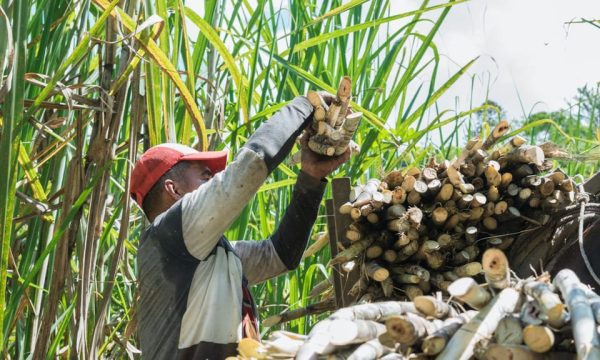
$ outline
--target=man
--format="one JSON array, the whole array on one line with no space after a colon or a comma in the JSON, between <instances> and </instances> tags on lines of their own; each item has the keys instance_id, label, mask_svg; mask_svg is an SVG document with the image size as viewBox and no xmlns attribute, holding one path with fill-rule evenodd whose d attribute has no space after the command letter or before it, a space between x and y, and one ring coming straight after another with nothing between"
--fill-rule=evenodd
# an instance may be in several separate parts
<instances>
[{"instance_id":1,"label":"man","mask_svg":"<svg viewBox=\"0 0 600 360\"><path fill-rule=\"evenodd\" d=\"M312 107L306 98L298 97L261 125L226 168L226 152L201 152L176 144L158 145L144 153L133 170L131 186L132 197L142 208L152 224L142 235L138 252L140 297L138 329L143 357L147 359L220 359L236 354L236 343L241 337L257 336L256 311L248 286L282 274L298 266L315 220L326 183L323 179L349 158L349 151L339 157L327 158L313 153L303 145L301 167L290 203L275 233L265 241L238 241L231 245L223 235L267 177L289 153L296 139L312 119Z\"/></svg>"}]
</instances>

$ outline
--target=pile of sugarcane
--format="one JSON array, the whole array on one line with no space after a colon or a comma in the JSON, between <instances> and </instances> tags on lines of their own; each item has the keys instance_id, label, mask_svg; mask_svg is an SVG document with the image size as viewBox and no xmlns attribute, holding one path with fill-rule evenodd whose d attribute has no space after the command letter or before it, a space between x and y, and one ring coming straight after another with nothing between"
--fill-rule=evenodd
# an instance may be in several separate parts
<instances>
[{"instance_id":1,"label":"pile of sugarcane","mask_svg":"<svg viewBox=\"0 0 600 360\"><path fill-rule=\"evenodd\" d=\"M358 127L362 116L361 112L350 112L351 86L351 79L346 76L341 79L336 95L328 105L319 92L309 91L307 95L308 100L314 106L313 120L310 131L308 133L308 147L316 153L328 156L337 156L343 154L351 146L355 152L359 146L352 141L353 135Z\"/></svg>"},{"instance_id":2,"label":"pile of sugarcane","mask_svg":"<svg viewBox=\"0 0 600 360\"><path fill-rule=\"evenodd\" d=\"M461 277L448 285L449 300L443 300L439 292L434 296L417 296L411 301L392 301L360 304L338 310L326 319L316 324L307 337L279 330L261 344L245 338L239 345L240 358L273 359L295 358L301 360L326 358L337 359L421 359L432 358L452 360L461 359L594 359L600 358L600 341L598 327L600 323L600 297L581 282L571 270L566 269L559 272L551 282L549 274L523 279L519 279L511 275L507 259L500 249L487 249L482 259L485 284L478 284L472 277Z\"/></svg>"},{"instance_id":3,"label":"pile of sugarcane","mask_svg":"<svg viewBox=\"0 0 600 360\"><path fill-rule=\"evenodd\" d=\"M510 247L517 234L528 228L543 226L555 211L576 201L576 184L559 169L542 175L553 167L549 158L556 148L548 144L537 146L527 145L522 137L515 136L503 144L495 145L509 129L507 121L501 121L484 141L478 138L470 140L456 160L438 163L432 158L424 168L413 167L403 171L392 171L381 180L373 179L352 188L349 201L339 208L339 213L349 215L353 221L344 234L349 243L330 263L348 271L359 266L363 275L350 292L357 297L365 296L371 299L410 299L438 290L447 291L450 283L458 278L475 276L481 273L480 253L491 247L505 250Z\"/></svg>"}]
</instances>

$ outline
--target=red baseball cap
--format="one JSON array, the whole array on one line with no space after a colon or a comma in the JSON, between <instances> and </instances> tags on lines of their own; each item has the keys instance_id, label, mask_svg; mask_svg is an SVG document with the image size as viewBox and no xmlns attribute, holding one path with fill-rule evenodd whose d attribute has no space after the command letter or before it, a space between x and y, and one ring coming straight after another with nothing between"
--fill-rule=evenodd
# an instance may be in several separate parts
<instances>
[{"instance_id":1,"label":"red baseball cap","mask_svg":"<svg viewBox=\"0 0 600 360\"><path fill-rule=\"evenodd\" d=\"M213 151L201 152L185 145L170 143L166 143L152 147L145 152L136 163L132 172L130 186L130 193L132 197L141 207L144 199L147 194L161 177L175 165L181 161L201 161L209 167L214 175L225 168L227 160L227 151Z\"/></svg>"}]
</instances>

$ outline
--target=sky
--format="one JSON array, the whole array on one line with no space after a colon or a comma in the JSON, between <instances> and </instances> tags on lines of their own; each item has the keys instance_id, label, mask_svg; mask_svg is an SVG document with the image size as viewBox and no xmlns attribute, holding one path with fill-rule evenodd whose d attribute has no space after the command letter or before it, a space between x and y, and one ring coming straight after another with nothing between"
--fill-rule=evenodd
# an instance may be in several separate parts
<instances>
[{"instance_id":1,"label":"sky","mask_svg":"<svg viewBox=\"0 0 600 360\"><path fill-rule=\"evenodd\" d=\"M471 59L481 56L468 73L475 78L473 93L471 89L471 76L464 77L440 102L450 108L458 102L462 111L467 109L470 96L474 96L473 102L476 106L483 101L489 88L488 98L497 102L506 110L508 118L520 118L524 115L541 111L553 111L566 106L566 102L576 94L576 89L586 84L596 84L600 79L600 29L588 24L567 24L582 19L600 19L600 1L594 0L475 0L455 6L450 12L434 41L443 57L440 69L442 77L448 78ZM418 0L392 1L392 13L415 8L422 2Z\"/></svg>"}]
</instances>

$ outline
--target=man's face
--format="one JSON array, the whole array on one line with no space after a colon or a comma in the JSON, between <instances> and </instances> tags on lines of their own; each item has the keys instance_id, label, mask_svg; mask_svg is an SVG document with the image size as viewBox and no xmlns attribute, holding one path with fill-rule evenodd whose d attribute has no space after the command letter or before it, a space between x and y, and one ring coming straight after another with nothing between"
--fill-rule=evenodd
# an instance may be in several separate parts
<instances>
[{"instance_id":1,"label":"man's face","mask_svg":"<svg viewBox=\"0 0 600 360\"><path fill-rule=\"evenodd\" d=\"M182 175L182 179L173 179L177 182L179 193L182 196L187 193L191 192L195 190L200 186L212 178L213 174L209 167L203 163L199 161L194 161L189 164L186 168Z\"/></svg>"}]
</instances>

